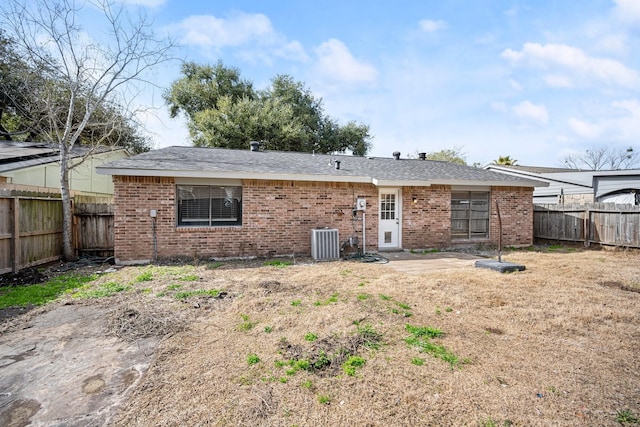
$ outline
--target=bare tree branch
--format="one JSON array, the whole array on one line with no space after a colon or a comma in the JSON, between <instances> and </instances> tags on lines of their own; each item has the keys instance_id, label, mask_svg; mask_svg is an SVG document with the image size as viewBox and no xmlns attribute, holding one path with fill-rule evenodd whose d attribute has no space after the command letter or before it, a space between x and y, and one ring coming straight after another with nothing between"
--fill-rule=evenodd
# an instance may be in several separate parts
<instances>
[{"instance_id":1,"label":"bare tree branch","mask_svg":"<svg viewBox=\"0 0 640 427\"><path fill-rule=\"evenodd\" d=\"M601 170L606 169L613 170L634 168L638 164L639 154L631 147L624 149L617 149L605 146L587 149L584 153L568 155L564 157L564 163L571 168L590 170Z\"/></svg>"},{"instance_id":2,"label":"bare tree branch","mask_svg":"<svg viewBox=\"0 0 640 427\"><path fill-rule=\"evenodd\" d=\"M145 16L130 17L125 3L113 0L7 0L0 8L4 25L12 34L24 57L32 64L44 64L56 78L54 82L40 89L33 111L39 111L43 119L37 122L40 134L50 136L51 140L59 145L61 170L60 183L63 206L63 237L64 255L66 259L74 258L71 228L72 221L69 182L69 171L73 166L70 157L73 146L87 133L92 136L90 153L119 131L121 117L96 117L97 112L106 105L127 105L129 102L117 102L126 98L128 87L138 84L152 83L145 78L146 73L155 67L172 59L170 53L175 45L170 39L157 39L151 28L151 24ZM85 7L94 7L102 12L103 22L107 29L109 44L100 44L90 39L80 24L80 14Z\"/></svg>"}]
</instances>

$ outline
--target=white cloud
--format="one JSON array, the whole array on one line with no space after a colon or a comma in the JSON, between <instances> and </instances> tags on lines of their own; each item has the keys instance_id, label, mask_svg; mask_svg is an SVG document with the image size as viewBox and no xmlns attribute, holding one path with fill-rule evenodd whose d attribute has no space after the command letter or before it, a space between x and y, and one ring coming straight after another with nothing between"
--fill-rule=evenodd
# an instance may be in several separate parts
<instances>
[{"instance_id":1,"label":"white cloud","mask_svg":"<svg viewBox=\"0 0 640 427\"><path fill-rule=\"evenodd\" d=\"M220 48L227 47L234 47L253 42L264 42L275 38L275 32L268 17L262 14L254 14L236 13L227 19L218 18L212 15L194 15L186 18L173 27L182 33L182 42L191 45Z\"/></svg>"},{"instance_id":2,"label":"white cloud","mask_svg":"<svg viewBox=\"0 0 640 427\"><path fill-rule=\"evenodd\" d=\"M353 56L348 48L342 41L335 39L330 39L319 46L316 50L318 61L316 71L325 79L333 81L351 83L370 83L376 80L378 72L374 66L357 60Z\"/></svg>"},{"instance_id":3,"label":"white cloud","mask_svg":"<svg viewBox=\"0 0 640 427\"><path fill-rule=\"evenodd\" d=\"M570 118L568 123L573 132L582 138L590 140L594 140L598 138L602 135L604 129L600 126L596 124L587 122L573 117Z\"/></svg>"},{"instance_id":4,"label":"white cloud","mask_svg":"<svg viewBox=\"0 0 640 427\"><path fill-rule=\"evenodd\" d=\"M615 0L616 6L614 10L614 15L622 21L632 23L636 23L640 22L640 2L637 0Z\"/></svg>"},{"instance_id":5,"label":"white cloud","mask_svg":"<svg viewBox=\"0 0 640 427\"><path fill-rule=\"evenodd\" d=\"M429 33L437 32L437 31L446 29L448 26L446 22L441 20L436 20L424 19L419 22L419 26L422 31Z\"/></svg>"},{"instance_id":6,"label":"white cloud","mask_svg":"<svg viewBox=\"0 0 640 427\"><path fill-rule=\"evenodd\" d=\"M543 80L547 83L548 86L556 88L570 88L574 87L574 83L570 77L568 76L556 74L549 74L544 76Z\"/></svg>"},{"instance_id":7,"label":"white cloud","mask_svg":"<svg viewBox=\"0 0 640 427\"><path fill-rule=\"evenodd\" d=\"M615 101L610 105L615 108L625 110L633 116L640 118L640 102L634 98L629 100Z\"/></svg>"},{"instance_id":8,"label":"white cloud","mask_svg":"<svg viewBox=\"0 0 640 427\"><path fill-rule=\"evenodd\" d=\"M595 48L603 52L608 52L614 54L622 54L627 52L627 35L620 33L615 34L606 34L599 37L597 42Z\"/></svg>"},{"instance_id":9,"label":"white cloud","mask_svg":"<svg viewBox=\"0 0 640 427\"><path fill-rule=\"evenodd\" d=\"M571 87L593 81L630 88L640 87L640 74L636 71L615 60L590 56L578 48L562 44L549 44L543 45L536 43L525 43L521 51L507 49L500 55L515 65L520 64L543 70L548 72L546 79L549 84L561 85L565 87Z\"/></svg>"},{"instance_id":10,"label":"white cloud","mask_svg":"<svg viewBox=\"0 0 640 427\"><path fill-rule=\"evenodd\" d=\"M584 140L594 141L600 143L623 145L637 145L637 137L640 133L640 101L636 99L615 100L588 113L587 118L581 118L571 117L567 123L575 135Z\"/></svg>"},{"instance_id":11,"label":"white cloud","mask_svg":"<svg viewBox=\"0 0 640 427\"><path fill-rule=\"evenodd\" d=\"M225 18L221 18L211 15L192 15L169 28L178 34L183 44L195 46L205 49L211 49L215 52L227 48L235 48L234 54L250 62L258 62L271 63L274 57L295 61L306 61L308 57L302 45L297 41L291 41L274 29L270 20L266 15L237 12Z\"/></svg>"},{"instance_id":12,"label":"white cloud","mask_svg":"<svg viewBox=\"0 0 640 427\"><path fill-rule=\"evenodd\" d=\"M522 88L521 84L517 81L513 79L510 79L509 82L510 85L513 89L517 91L521 91L522 89Z\"/></svg>"},{"instance_id":13,"label":"white cloud","mask_svg":"<svg viewBox=\"0 0 640 427\"><path fill-rule=\"evenodd\" d=\"M518 104L512 107L512 111L515 116L521 120L531 123L544 124L548 123L549 117L547 109L544 105L538 105L534 104L529 101L523 101Z\"/></svg>"}]
</instances>

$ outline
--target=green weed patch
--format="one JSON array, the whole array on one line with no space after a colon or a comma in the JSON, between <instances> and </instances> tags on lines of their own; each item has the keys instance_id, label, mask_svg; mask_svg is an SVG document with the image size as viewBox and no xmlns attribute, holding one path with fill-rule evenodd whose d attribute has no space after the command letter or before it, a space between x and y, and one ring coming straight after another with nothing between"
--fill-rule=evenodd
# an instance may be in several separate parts
<instances>
[{"instance_id":1,"label":"green weed patch","mask_svg":"<svg viewBox=\"0 0 640 427\"><path fill-rule=\"evenodd\" d=\"M430 339L442 337L443 333L441 330L430 327L420 327L407 324L404 328L412 335L406 338L405 337L405 342L412 347L416 348L422 353L430 354L434 357L442 360L448 363L452 368L457 367L461 363L458 357L452 352L442 345L432 343Z\"/></svg>"},{"instance_id":2,"label":"green weed patch","mask_svg":"<svg viewBox=\"0 0 640 427\"><path fill-rule=\"evenodd\" d=\"M31 305L42 305L57 298L59 296L68 291L81 287L87 283L96 279L95 275L66 274L54 278L42 284L38 284L14 287L0 287L0 309L11 307L23 307Z\"/></svg>"}]
</instances>

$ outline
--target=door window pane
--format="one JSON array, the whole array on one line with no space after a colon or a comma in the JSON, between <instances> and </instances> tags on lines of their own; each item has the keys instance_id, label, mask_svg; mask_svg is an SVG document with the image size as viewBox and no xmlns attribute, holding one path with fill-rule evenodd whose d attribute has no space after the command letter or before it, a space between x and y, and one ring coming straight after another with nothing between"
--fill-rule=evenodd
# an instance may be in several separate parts
<instances>
[{"instance_id":1,"label":"door window pane","mask_svg":"<svg viewBox=\"0 0 640 427\"><path fill-rule=\"evenodd\" d=\"M382 194L380 200L381 205L380 206L380 218L383 220L395 220L396 205L395 194Z\"/></svg>"}]
</instances>

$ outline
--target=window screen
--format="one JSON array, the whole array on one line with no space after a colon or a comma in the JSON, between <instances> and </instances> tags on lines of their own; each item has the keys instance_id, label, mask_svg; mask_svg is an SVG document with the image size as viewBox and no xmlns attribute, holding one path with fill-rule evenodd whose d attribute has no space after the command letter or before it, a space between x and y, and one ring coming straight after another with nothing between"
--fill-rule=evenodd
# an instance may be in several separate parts
<instances>
[{"instance_id":1,"label":"window screen","mask_svg":"<svg viewBox=\"0 0 640 427\"><path fill-rule=\"evenodd\" d=\"M451 231L452 239L457 240L489 239L489 192L470 192L452 192L451 207Z\"/></svg>"},{"instance_id":2,"label":"window screen","mask_svg":"<svg viewBox=\"0 0 640 427\"><path fill-rule=\"evenodd\" d=\"M242 221L242 188L237 186L184 186L182 185L177 187L178 199L178 217L177 222L179 226L209 226L240 225Z\"/></svg>"}]
</instances>

